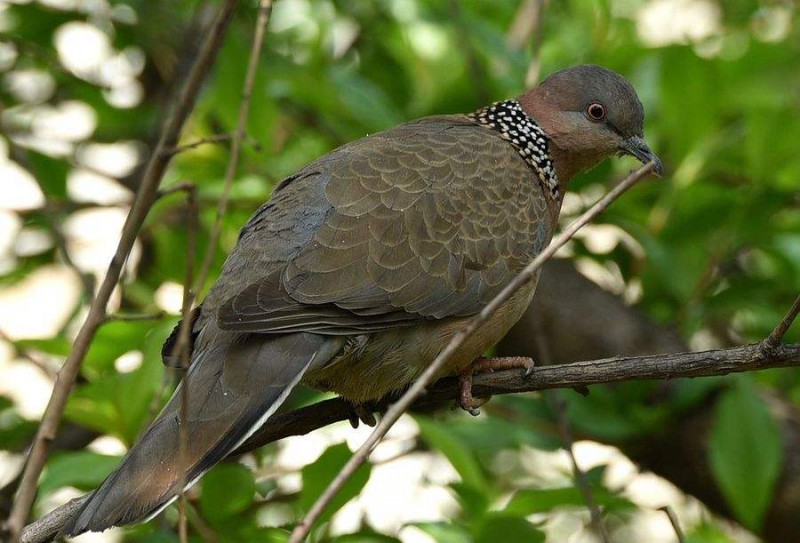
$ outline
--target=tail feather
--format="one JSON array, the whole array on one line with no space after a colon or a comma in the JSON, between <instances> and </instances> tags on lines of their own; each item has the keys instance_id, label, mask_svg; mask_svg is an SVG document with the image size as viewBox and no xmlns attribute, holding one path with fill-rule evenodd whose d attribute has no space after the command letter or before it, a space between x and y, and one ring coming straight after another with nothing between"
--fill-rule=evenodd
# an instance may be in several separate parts
<instances>
[{"instance_id":1,"label":"tail feather","mask_svg":"<svg viewBox=\"0 0 800 543\"><path fill-rule=\"evenodd\" d=\"M183 386L189 386L189 399L186 420L188 437L185 465L180 467L179 449L181 393L180 386L162 412L123 459L120 465L86 501L61 530L60 536L75 536L88 531L101 531L113 526L128 524L156 515L179 495L180 469L185 468L187 487L191 486L209 469L242 443L272 415L302 378L308 368L326 363L339 348L339 340L308 333L301 333L275 337L253 336L232 340L229 334L212 329L200 333L193 355L193 361Z\"/></svg>"}]
</instances>

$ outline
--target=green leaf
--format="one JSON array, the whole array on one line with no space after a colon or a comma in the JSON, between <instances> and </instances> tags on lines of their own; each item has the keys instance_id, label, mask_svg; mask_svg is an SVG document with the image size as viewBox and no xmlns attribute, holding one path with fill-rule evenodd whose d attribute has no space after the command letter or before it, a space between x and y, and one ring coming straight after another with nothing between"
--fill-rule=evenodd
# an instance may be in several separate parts
<instances>
[{"instance_id":1,"label":"green leaf","mask_svg":"<svg viewBox=\"0 0 800 543\"><path fill-rule=\"evenodd\" d=\"M101 455L90 451L80 451L76 452L65 452L53 457L48 463L39 487L39 491L43 495L65 486L72 486L80 489L87 490L97 487L112 471L120 461L120 457L116 456Z\"/></svg>"},{"instance_id":2,"label":"green leaf","mask_svg":"<svg viewBox=\"0 0 800 543\"><path fill-rule=\"evenodd\" d=\"M432 537L438 543L473 543L473 540L464 527L458 525L446 522L423 522L413 524L413 525Z\"/></svg>"},{"instance_id":3,"label":"green leaf","mask_svg":"<svg viewBox=\"0 0 800 543\"><path fill-rule=\"evenodd\" d=\"M744 526L758 532L763 523L767 509L773 498L773 491L783 460L780 432L767 407L749 379L736 379L736 385L726 391L717 403L716 416L709 440L708 454L711 470L718 485L734 513Z\"/></svg>"},{"instance_id":4,"label":"green leaf","mask_svg":"<svg viewBox=\"0 0 800 543\"><path fill-rule=\"evenodd\" d=\"M475 490L489 492L490 485L478 460L470 448L457 433L453 431L451 426L446 425L432 419L418 416L414 418L419 425L422 438L434 449L446 456L449 461L459 474L462 480L463 484Z\"/></svg>"},{"instance_id":5,"label":"green leaf","mask_svg":"<svg viewBox=\"0 0 800 543\"><path fill-rule=\"evenodd\" d=\"M69 165L65 160L56 159L34 151L28 150L26 153L26 159L32 173L48 197L60 199L66 197L66 182Z\"/></svg>"},{"instance_id":6,"label":"green leaf","mask_svg":"<svg viewBox=\"0 0 800 543\"><path fill-rule=\"evenodd\" d=\"M160 359L160 346L171 330L172 323L164 321L155 325L148 323L150 330L146 333L137 325L127 335L121 328L113 327L95 354L97 362L95 368L97 380L77 387L69 399L64 415L71 421L118 437L130 445L151 416L157 414L157 406L153 406L153 398L163 386L161 377L165 371ZM131 346L143 351L143 361L140 367L128 373L111 373L113 366L101 371L100 366L107 363L100 361L100 352L105 353L109 356L117 356L118 351L126 352ZM115 322L108 325L127 325L133 323ZM113 346L113 340L116 336L121 346ZM134 330L140 333L140 337L130 337ZM90 352L95 349L94 344Z\"/></svg>"},{"instance_id":7,"label":"green leaf","mask_svg":"<svg viewBox=\"0 0 800 543\"><path fill-rule=\"evenodd\" d=\"M12 401L5 396L0 395L0 450L7 450L11 451L23 449L27 446L31 438L36 431L38 425L32 421L24 420L17 412Z\"/></svg>"},{"instance_id":8,"label":"green leaf","mask_svg":"<svg viewBox=\"0 0 800 543\"><path fill-rule=\"evenodd\" d=\"M153 533L147 534L141 537L136 539L137 543L179 543L179 538L176 534L163 531L159 531Z\"/></svg>"},{"instance_id":9,"label":"green leaf","mask_svg":"<svg viewBox=\"0 0 800 543\"><path fill-rule=\"evenodd\" d=\"M546 417L539 417L538 421L530 420L534 417L527 418L523 423L517 420L509 420L492 416L473 418L466 423L451 426L452 431L458 436L473 450L479 455L495 453L503 449L517 448L522 445L528 445L540 450L558 450L561 446L560 439L549 430L549 423L540 421ZM499 403L510 404L506 398L498 397L492 400ZM526 396L524 407L528 407L535 401Z\"/></svg>"},{"instance_id":10,"label":"green leaf","mask_svg":"<svg viewBox=\"0 0 800 543\"><path fill-rule=\"evenodd\" d=\"M485 514L491 504L492 489L480 489L462 482L454 482L449 485L455 493L459 503L463 510L462 516L466 518L475 518L480 517Z\"/></svg>"},{"instance_id":11,"label":"green leaf","mask_svg":"<svg viewBox=\"0 0 800 543\"><path fill-rule=\"evenodd\" d=\"M346 444L340 444L328 448L315 462L302 469L303 487L298 503L303 511L308 511L313 504L333 479L339 472L352 455ZM317 522L321 524L328 521L333 514L359 493L369 478L371 467L368 463L358 469L338 493L322 514Z\"/></svg>"},{"instance_id":12,"label":"green leaf","mask_svg":"<svg viewBox=\"0 0 800 543\"><path fill-rule=\"evenodd\" d=\"M534 543L543 543L545 540L545 534L524 518L514 516L497 514L492 514L484 518L477 528L474 540L475 543L496 543L500 541Z\"/></svg>"},{"instance_id":13,"label":"green leaf","mask_svg":"<svg viewBox=\"0 0 800 543\"><path fill-rule=\"evenodd\" d=\"M334 67L330 72L329 77L337 88L347 88L348 92L339 94L338 98L343 101L343 106L364 126L373 131L385 129L403 122L403 116L382 89L371 82L367 79L349 71Z\"/></svg>"},{"instance_id":14,"label":"green leaf","mask_svg":"<svg viewBox=\"0 0 800 543\"><path fill-rule=\"evenodd\" d=\"M362 531L363 532L343 535L332 539L330 543L401 543L398 538L370 531Z\"/></svg>"},{"instance_id":15,"label":"green leaf","mask_svg":"<svg viewBox=\"0 0 800 543\"><path fill-rule=\"evenodd\" d=\"M34 350L58 356L67 356L72 348L72 342L61 336L51 337L53 338L39 339L30 339L18 340L13 342L14 346L20 349L30 350Z\"/></svg>"},{"instance_id":16,"label":"green leaf","mask_svg":"<svg viewBox=\"0 0 800 543\"><path fill-rule=\"evenodd\" d=\"M547 489L528 489L517 491L502 512L517 516L526 516L531 514L548 512L558 507L586 507L586 502L580 490L574 486L570 487ZM632 509L636 506L628 500L611 492L606 488L598 486L593 486L592 493L595 502L607 511Z\"/></svg>"},{"instance_id":17,"label":"green leaf","mask_svg":"<svg viewBox=\"0 0 800 543\"><path fill-rule=\"evenodd\" d=\"M241 512L251 504L255 494L255 482L252 472L247 468L238 464L222 464L211 470L202 480L202 493L200 499L200 506L206 517L213 523L235 515Z\"/></svg>"},{"instance_id":18,"label":"green leaf","mask_svg":"<svg viewBox=\"0 0 800 543\"><path fill-rule=\"evenodd\" d=\"M733 543L729 536L724 533L719 527L706 523L704 523L696 527L693 530L686 534L686 543Z\"/></svg>"},{"instance_id":19,"label":"green leaf","mask_svg":"<svg viewBox=\"0 0 800 543\"><path fill-rule=\"evenodd\" d=\"M290 534L287 530L271 527L264 528L259 528L250 534L248 541L250 543L285 543L289 538Z\"/></svg>"},{"instance_id":20,"label":"green leaf","mask_svg":"<svg viewBox=\"0 0 800 543\"><path fill-rule=\"evenodd\" d=\"M576 431L580 430L592 435L611 442L631 439L648 435L657 429L663 423L666 407L662 405L644 404L642 400L647 399L647 393L654 385L650 382L638 382L614 389L603 387L593 387L590 394L586 397L575 394L567 394L563 395L568 407L569 421Z\"/></svg>"},{"instance_id":21,"label":"green leaf","mask_svg":"<svg viewBox=\"0 0 800 543\"><path fill-rule=\"evenodd\" d=\"M90 380L94 380L106 373L113 370L115 360L125 353L135 350L141 350L146 334L163 323L156 321L111 321L106 323L98 330L82 365L82 373Z\"/></svg>"}]
</instances>

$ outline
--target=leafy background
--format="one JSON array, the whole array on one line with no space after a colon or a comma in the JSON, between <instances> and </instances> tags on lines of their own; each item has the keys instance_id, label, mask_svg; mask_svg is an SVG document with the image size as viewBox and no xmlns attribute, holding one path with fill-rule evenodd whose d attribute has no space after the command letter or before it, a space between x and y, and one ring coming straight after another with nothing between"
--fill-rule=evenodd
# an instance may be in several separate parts
<instances>
[{"instance_id":1,"label":"leafy background","mask_svg":"<svg viewBox=\"0 0 800 543\"><path fill-rule=\"evenodd\" d=\"M764 338L800 290L800 122L800 35L794 3L774 1L652 0L565 1L397 0L277 0L256 81L245 147L213 268L218 269L246 219L282 177L338 145L419 116L472 110L493 100L514 96L549 72L586 61L611 67L632 79L647 110L646 136L668 167L666 182L646 182L629 193L564 251L583 274L697 348L734 345ZM789 458L770 397L793 409L800 400L798 372L783 370L681 383L667 402L649 403L658 383L641 383L615 389L596 387L586 399L572 393L495 398L477 420L455 411L406 419L341 495L312 538L316 541L381 542L595 541L585 504L556 431L559 397L579 441L574 448L614 541L674 541L676 536L658 506L674 507L691 542L770 540L768 514L777 482ZM95 0L0 3L0 421L0 513L6 514L22 459L56 372L112 250L149 148L217 3ZM101 481L162 402L176 378L161 368L158 349L177 319L185 262L187 207L180 193L160 199L150 215L112 303L114 312L157 318L109 322L99 331L68 405L61 434L41 481L37 515ZM191 528L193 540L281 541L365 434L342 425L310 437L292 439L211 471L192 495ZM723 506L709 509L605 445L658 437L666 424L699 405L713 411L706 454L710 484L721 492ZM242 4L184 135L184 144L234 131L256 12L255 3ZM202 249L213 221L229 149L225 142L199 146L175 156L163 187L190 180L199 186ZM563 207L566 222L634 164L627 159L607 162L580 177ZM104 536L116 541L175 542L175 510L160 519ZM294 405L318 397L301 390ZM400 492L410 478L417 486Z\"/></svg>"}]
</instances>

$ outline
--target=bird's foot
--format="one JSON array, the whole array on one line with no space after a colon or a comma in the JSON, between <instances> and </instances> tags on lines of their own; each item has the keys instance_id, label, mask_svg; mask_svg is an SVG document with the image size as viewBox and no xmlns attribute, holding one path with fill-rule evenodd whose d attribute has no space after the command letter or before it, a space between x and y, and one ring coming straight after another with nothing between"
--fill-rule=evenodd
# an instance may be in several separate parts
<instances>
[{"instance_id":1,"label":"bird's foot","mask_svg":"<svg viewBox=\"0 0 800 543\"><path fill-rule=\"evenodd\" d=\"M360 421L370 427L376 426L377 422L374 413L374 406L368 402L366 403L351 403L351 413L349 417L349 422L354 429L358 428Z\"/></svg>"},{"instance_id":2,"label":"bird's foot","mask_svg":"<svg viewBox=\"0 0 800 543\"><path fill-rule=\"evenodd\" d=\"M525 357L508 357L482 358L477 359L469 366L459 373L459 394L458 407L477 417L481 413L477 408L489 401L489 398L474 398L472 392L473 376L476 374L508 369L521 368L525 369L525 376L529 375L532 371L534 367L534 362L531 358Z\"/></svg>"},{"instance_id":3,"label":"bird's foot","mask_svg":"<svg viewBox=\"0 0 800 543\"><path fill-rule=\"evenodd\" d=\"M528 357L507 357L479 358L474 361L470 367L473 374L518 368L525 369L525 376L530 375L535 365L534 361Z\"/></svg>"}]
</instances>

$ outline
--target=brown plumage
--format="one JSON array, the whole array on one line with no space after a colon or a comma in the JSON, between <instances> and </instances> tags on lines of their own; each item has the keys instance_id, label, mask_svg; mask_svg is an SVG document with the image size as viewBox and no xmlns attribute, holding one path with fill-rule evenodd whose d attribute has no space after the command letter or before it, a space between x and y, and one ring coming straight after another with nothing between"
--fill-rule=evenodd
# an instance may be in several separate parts
<instances>
[{"instance_id":1,"label":"brown plumage","mask_svg":"<svg viewBox=\"0 0 800 543\"><path fill-rule=\"evenodd\" d=\"M438 353L465 321L478 312L511 278L546 246L553 235L566 182L576 173L615 153L631 154L643 161L657 160L642 139L643 110L630 84L617 74L597 66L581 66L559 72L515 101L500 102L470 115L439 116L414 121L346 145L308 165L278 185L272 199L253 214L193 323L192 365L186 380L189 387L187 481L194 481L263 424L298 382L337 393L358 404L406 387ZM158 511L177 495L179 397L178 393L114 472L66 525L63 533L73 535L137 521ZM514 295L486 325L464 344L443 373L457 373L502 337L528 306L536 285L532 284Z\"/></svg>"}]
</instances>

